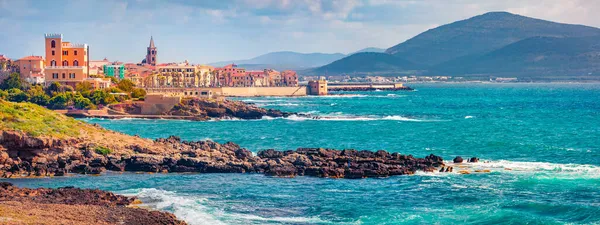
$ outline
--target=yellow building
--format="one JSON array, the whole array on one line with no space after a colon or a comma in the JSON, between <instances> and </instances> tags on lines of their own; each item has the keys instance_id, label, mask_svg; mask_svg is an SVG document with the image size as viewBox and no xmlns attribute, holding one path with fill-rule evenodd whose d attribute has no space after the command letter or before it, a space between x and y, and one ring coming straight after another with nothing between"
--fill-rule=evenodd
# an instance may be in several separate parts
<instances>
[{"instance_id":1,"label":"yellow building","mask_svg":"<svg viewBox=\"0 0 600 225\"><path fill-rule=\"evenodd\" d=\"M49 85L54 82L58 82L64 85L69 85L74 87L77 83L84 81L88 78L88 58L87 54L89 49L87 44L78 44L62 41L62 34L45 34L45 48L46 58L45 77L46 85Z\"/></svg>"}]
</instances>

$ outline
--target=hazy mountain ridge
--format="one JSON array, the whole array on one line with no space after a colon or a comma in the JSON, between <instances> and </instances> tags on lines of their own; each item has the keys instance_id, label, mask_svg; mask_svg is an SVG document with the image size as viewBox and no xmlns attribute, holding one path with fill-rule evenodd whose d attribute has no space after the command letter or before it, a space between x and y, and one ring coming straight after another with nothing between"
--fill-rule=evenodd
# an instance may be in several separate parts
<instances>
[{"instance_id":1,"label":"hazy mountain ridge","mask_svg":"<svg viewBox=\"0 0 600 225\"><path fill-rule=\"evenodd\" d=\"M283 51L279 52L273 52L258 56L251 59L243 60L234 60L211 63L208 65L217 66L222 66L233 63L240 65L258 65L271 66L266 68L271 68L273 67L283 69L302 69L316 67L328 64L346 56L345 54L339 53L302 53L287 51Z\"/></svg>"}]
</instances>

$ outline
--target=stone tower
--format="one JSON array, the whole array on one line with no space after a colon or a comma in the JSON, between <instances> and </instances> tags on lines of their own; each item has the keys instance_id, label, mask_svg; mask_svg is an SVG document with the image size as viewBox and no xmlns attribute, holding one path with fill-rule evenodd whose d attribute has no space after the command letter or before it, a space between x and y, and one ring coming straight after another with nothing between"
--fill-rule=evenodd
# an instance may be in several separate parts
<instances>
[{"instance_id":1,"label":"stone tower","mask_svg":"<svg viewBox=\"0 0 600 225\"><path fill-rule=\"evenodd\" d=\"M155 66L157 63L157 49L155 46L153 39L153 38L151 35L150 44L148 48L147 47L146 63L150 65Z\"/></svg>"}]
</instances>

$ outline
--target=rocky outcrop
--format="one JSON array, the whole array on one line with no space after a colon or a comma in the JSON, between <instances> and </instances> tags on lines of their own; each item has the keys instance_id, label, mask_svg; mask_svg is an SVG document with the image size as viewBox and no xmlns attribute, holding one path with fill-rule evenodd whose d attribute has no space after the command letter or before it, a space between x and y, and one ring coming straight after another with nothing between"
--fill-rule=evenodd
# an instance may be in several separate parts
<instances>
[{"instance_id":1,"label":"rocky outcrop","mask_svg":"<svg viewBox=\"0 0 600 225\"><path fill-rule=\"evenodd\" d=\"M416 158L411 155L402 155L398 153L389 153L383 150L377 151L338 150L319 148L300 148L296 150L278 151L272 149L261 151L255 156L249 151L232 142L221 144L211 141L181 141L178 137L160 138L145 146L138 144L111 146L115 149L99 148L99 143L92 143L84 139L61 140L36 138L21 133L4 131L0 143L4 150L0 152L0 177L37 176L61 176L68 173L99 174L105 171L175 172L226 173L263 173L270 176L290 177L297 176L309 176L339 178L352 178L383 177L412 174L418 171L432 172L444 165L442 157L431 155L424 158ZM129 137L121 134L121 138Z\"/></svg>"},{"instance_id":2,"label":"rocky outcrop","mask_svg":"<svg viewBox=\"0 0 600 225\"><path fill-rule=\"evenodd\" d=\"M213 118L221 119L226 118L253 119L260 119L265 116L274 117L287 117L291 115L295 115L295 113L291 113L283 112L279 110L262 108L239 101L226 100L222 100L203 98L187 98L182 100L182 102L166 113L167 115L180 116L192 116L200 120L205 120Z\"/></svg>"},{"instance_id":3,"label":"rocky outcrop","mask_svg":"<svg viewBox=\"0 0 600 225\"><path fill-rule=\"evenodd\" d=\"M173 214L165 212L151 211L145 209L126 207L133 203L136 199L99 190L82 189L70 187L58 188L59 189L42 188L32 189L15 187L10 183L4 182L0 182L0 212L2 212L2 221L12 224L185 224L185 222L177 220Z\"/></svg>"}]
</instances>

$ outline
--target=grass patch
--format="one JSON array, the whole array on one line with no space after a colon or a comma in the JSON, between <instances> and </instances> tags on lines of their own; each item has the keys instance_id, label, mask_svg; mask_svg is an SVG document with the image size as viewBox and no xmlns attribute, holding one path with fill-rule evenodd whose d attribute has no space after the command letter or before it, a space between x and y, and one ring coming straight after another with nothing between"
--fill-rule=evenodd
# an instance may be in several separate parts
<instances>
[{"instance_id":1,"label":"grass patch","mask_svg":"<svg viewBox=\"0 0 600 225\"><path fill-rule=\"evenodd\" d=\"M21 131L33 136L45 136L61 138L77 137L81 134L83 130L92 131L96 129L90 125L66 116L32 103L17 103L0 100L0 129L5 130L12 130Z\"/></svg>"},{"instance_id":2,"label":"grass patch","mask_svg":"<svg viewBox=\"0 0 600 225\"><path fill-rule=\"evenodd\" d=\"M104 147L100 146L96 148L95 151L98 154L104 155L104 156L108 155L113 152L112 151L111 149Z\"/></svg>"}]
</instances>

